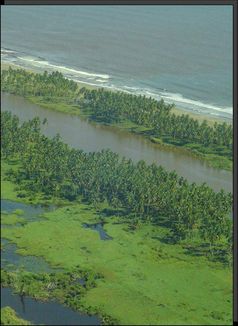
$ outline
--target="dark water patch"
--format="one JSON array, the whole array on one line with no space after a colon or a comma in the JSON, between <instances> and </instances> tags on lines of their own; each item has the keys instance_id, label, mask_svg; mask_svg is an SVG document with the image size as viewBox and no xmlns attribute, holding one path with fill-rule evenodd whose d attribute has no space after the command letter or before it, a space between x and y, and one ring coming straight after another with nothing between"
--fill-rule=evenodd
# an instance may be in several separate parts
<instances>
[{"instance_id":1,"label":"dark water patch","mask_svg":"<svg viewBox=\"0 0 238 326\"><path fill-rule=\"evenodd\" d=\"M13 228L23 226L28 222L24 221L20 221L22 222L18 222L14 224L7 224L1 223L1 227L4 228Z\"/></svg>"},{"instance_id":2,"label":"dark water patch","mask_svg":"<svg viewBox=\"0 0 238 326\"><path fill-rule=\"evenodd\" d=\"M4 212L9 213L13 213L18 210L18 211L21 210L22 212L21 216L27 219L27 221L36 221L41 219L39 218L43 213L51 211L56 208L52 205L48 206L36 205L31 205L13 201L9 200L1 199L1 211Z\"/></svg>"},{"instance_id":3,"label":"dark water patch","mask_svg":"<svg viewBox=\"0 0 238 326\"><path fill-rule=\"evenodd\" d=\"M100 213L102 217L120 216L125 216L126 214L125 210L112 208L104 208Z\"/></svg>"},{"instance_id":4,"label":"dark water patch","mask_svg":"<svg viewBox=\"0 0 238 326\"><path fill-rule=\"evenodd\" d=\"M77 283L85 287L86 285L86 280L83 278L79 278L75 280L75 283Z\"/></svg>"},{"instance_id":5,"label":"dark water patch","mask_svg":"<svg viewBox=\"0 0 238 326\"><path fill-rule=\"evenodd\" d=\"M3 269L10 270L12 271L17 269L18 268L22 268L30 272L36 272L34 273L45 272L54 272L62 270L60 269L52 268L42 257L30 256L25 256L21 255L16 252L17 248L16 244L11 243L6 239L1 239L1 244L2 248L1 253L1 266Z\"/></svg>"},{"instance_id":6,"label":"dark water patch","mask_svg":"<svg viewBox=\"0 0 238 326\"><path fill-rule=\"evenodd\" d=\"M96 316L90 316L82 313L76 312L66 307L55 302L44 302L38 301L26 296L21 296L14 294L10 288L1 288L1 307L9 306L14 309L19 316L24 319L32 322L37 325L41 324L50 325L100 325L100 319Z\"/></svg>"},{"instance_id":7,"label":"dark water patch","mask_svg":"<svg viewBox=\"0 0 238 326\"><path fill-rule=\"evenodd\" d=\"M33 272L48 272L59 271L62 269L56 269L51 267L42 257L30 256L24 256L17 253L17 248L16 244L10 242L6 239L1 239L2 250L1 251L1 265L3 269L10 270L14 270L17 268L22 268L28 271ZM14 225L3 225L4 228L19 227L23 225L28 222L33 222L41 220L41 215L46 212L54 209L53 206L44 207L40 205L30 205L18 202L7 200L1 199L1 211L3 211L10 214L20 210L22 211L21 217L27 220L22 223L17 223Z\"/></svg>"},{"instance_id":8,"label":"dark water patch","mask_svg":"<svg viewBox=\"0 0 238 326\"><path fill-rule=\"evenodd\" d=\"M103 240L112 240L113 238L108 235L103 228L104 223L96 223L92 224L84 223L82 224L84 228L89 228L98 232L100 236L100 239Z\"/></svg>"}]
</instances>

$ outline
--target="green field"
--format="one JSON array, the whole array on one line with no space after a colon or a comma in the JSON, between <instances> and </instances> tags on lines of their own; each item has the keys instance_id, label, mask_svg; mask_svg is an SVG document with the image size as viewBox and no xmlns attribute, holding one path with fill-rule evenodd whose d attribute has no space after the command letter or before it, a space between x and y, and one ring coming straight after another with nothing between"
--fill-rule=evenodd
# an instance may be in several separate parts
<instances>
[{"instance_id":1,"label":"green field","mask_svg":"<svg viewBox=\"0 0 238 326\"><path fill-rule=\"evenodd\" d=\"M3 307L5 308L1 308L1 325L31 325L31 323L22 319L18 317L13 309L9 307Z\"/></svg>"},{"instance_id":2,"label":"green field","mask_svg":"<svg viewBox=\"0 0 238 326\"><path fill-rule=\"evenodd\" d=\"M1 223L5 225L14 225L18 223L24 224L25 220L23 217L19 217L18 215L14 213L15 214L7 214L3 212L2 211L1 218Z\"/></svg>"},{"instance_id":3,"label":"green field","mask_svg":"<svg viewBox=\"0 0 238 326\"><path fill-rule=\"evenodd\" d=\"M83 227L81 223L94 222L102 220L102 214L100 210L96 211L92 206L78 202L74 202L68 205L64 201L64 206L52 212L46 213L42 221L27 224L23 227L6 228L2 230L2 236L17 244L19 248L18 252L23 255L43 256L51 265L70 269L78 265L83 269L99 273L104 277L96 281L96 287L89 289L83 297L81 303L86 310L97 311L110 316L125 325L155 324L160 325L186 324L191 325L199 324L206 325L232 325L232 274L231 269L220 264L210 261L204 256L189 254L182 244L173 245L166 243L167 228L142 223L134 232L127 220L115 216L103 217L106 222L104 229L114 239L106 241L101 240L97 232ZM9 199L17 198L14 184L9 181L2 180L2 198ZM3 171L10 167L5 164Z\"/></svg>"}]
</instances>

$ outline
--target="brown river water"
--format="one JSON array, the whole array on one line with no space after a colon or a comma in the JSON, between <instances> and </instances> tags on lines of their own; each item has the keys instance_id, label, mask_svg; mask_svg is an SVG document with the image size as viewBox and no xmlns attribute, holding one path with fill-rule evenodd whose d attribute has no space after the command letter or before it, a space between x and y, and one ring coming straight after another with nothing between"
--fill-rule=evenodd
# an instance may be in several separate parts
<instances>
[{"instance_id":1,"label":"brown river water","mask_svg":"<svg viewBox=\"0 0 238 326\"><path fill-rule=\"evenodd\" d=\"M51 137L59 133L64 142L75 148L79 148L87 152L96 151L108 148L122 156L129 158L136 162L140 160L144 160L148 164L154 163L163 166L169 171L175 170L180 175L184 177L190 182L195 182L198 184L205 182L216 191L222 189L232 192L232 172L209 167L207 163L196 158L188 154L161 148L157 145L139 135L137 135L108 126L99 125L77 116L69 115L55 111L50 110L31 103L24 98L10 94L2 93L1 101L2 111L8 110L19 116L21 121L29 120L38 115L42 119L47 118L48 123L42 127L43 133Z\"/></svg>"}]
</instances>

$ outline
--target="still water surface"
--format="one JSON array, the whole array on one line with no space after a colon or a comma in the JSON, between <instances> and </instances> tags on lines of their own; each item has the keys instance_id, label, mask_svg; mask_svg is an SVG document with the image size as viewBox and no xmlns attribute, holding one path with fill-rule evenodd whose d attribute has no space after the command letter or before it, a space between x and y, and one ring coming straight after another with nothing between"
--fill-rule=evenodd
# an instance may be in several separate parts
<instances>
[{"instance_id":1,"label":"still water surface","mask_svg":"<svg viewBox=\"0 0 238 326\"><path fill-rule=\"evenodd\" d=\"M14 294L10 288L1 288L1 307L10 306L15 310L19 317L32 322L36 325L43 325L41 324L50 325L100 325L100 320L95 316L88 316L88 315L76 312L66 307L55 302L41 302L33 299L29 297L22 297L18 295Z\"/></svg>"},{"instance_id":2,"label":"still water surface","mask_svg":"<svg viewBox=\"0 0 238 326\"><path fill-rule=\"evenodd\" d=\"M195 182L199 184L205 182L217 192L222 188L226 191L232 191L232 173L228 171L216 169L209 167L207 163L193 157L188 154L159 148L158 146L138 135L123 131L118 130L114 128L91 123L80 117L68 115L58 112L46 109L32 103L21 97L9 94L2 93L2 110L7 110L19 116L21 121L29 120L38 115L42 120L47 117L48 123L43 126L42 130L46 135L51 137L59 133L63 141L75 148L79 148L87 152L103 150L107 148L136 162L143 159L147 164L154 164L161 165L170 171L174 170L180 175L184 177L190 182Z\"/></svg>"},{"instance_id":3,"label":"still water surface","mask_svg":"<svg viewBox=\"0 0 238 326\"><path fill-rule=\"evenodd\" d=\"M32 322L36 325L40 325L44 324L49 325L100 325L101 323L97 316L90 316L86 314L74 311L56 302L44 302L38 301L26 296L20 296L16 294L9 288L1 288L1 307L9 306L15 310L18 316ZM17 246L6 239L1 239L1 244L2 248L1 253L1 268L14 271L19 268L22 268L30 272L38 273L43 272L48 273L62 271L62 269L52 268L42 257L30 256L24 256L17 253ZM23 216L28 222L32 223L40 219L40 214L54 208L52 207L48 207L44 208L40 206L34 206L7 200L1 200L1 210L11 213L20 208L23 212ZM84 280L79 278L79 282L84 286ZM1 227L5 227L3 224Z\"/></svg>"},{"instance_id":4,"label":"still water surface","mask_svg":"<svg viewBox=\"0 0 238 326\"><path fill-rule=\"evenodd\" d=\"M53 268L41 257L32 256L26 255L28 256L21 255L17 253L17 248L16 244L12 243L6 239L1 239L1 248L2 246L1 255L1 267L7 270L14 270L17 268L23 268L28 271L37 273L40 272L47 272L45 273L61 271L59 269ZM1 212L12 213L16 210L22 210L22 217L28 222L34 222L39 221L44 219L40 216L45 212L55 209L53 206L44 207L39 205L30 205L22 203L9 200L1 199ZM8 225L1 224L1 228L9 227ZM13 225L9 226L11 227L16 227ZM20 225L19 227L25 227Z\"/></svg>"},{"instance_id":5,"label":"still water surface","mask_svg":"<svg viewBox=\"0 0 238 326\"><path fill-rule=\"evenodd\" d=\"M66 77L91 84L130 92L134 94L142 94L156 98L162 98L168 102L173 102L179 107L232 118L232 6L184 5L127 6L122 5L96 6L3 6L0 14L2 21L1 30L2 60L6 62L15 63L27 68L41 70L57 70L63 73Z\"/></svg>"}]
</instances>

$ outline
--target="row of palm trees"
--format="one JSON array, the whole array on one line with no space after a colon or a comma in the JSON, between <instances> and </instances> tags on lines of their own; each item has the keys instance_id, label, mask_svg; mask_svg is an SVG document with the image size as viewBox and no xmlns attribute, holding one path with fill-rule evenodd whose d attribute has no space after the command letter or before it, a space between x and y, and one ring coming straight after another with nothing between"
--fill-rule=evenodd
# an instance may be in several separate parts
<instances>
[{"instance_id":1,"label":"row of palm trees","mask_svg":"<svg viewBox=\"0 0 238 326\"><path fill-rule=\"evenodd\" d=\"M224 123L215 123L214 126L209 126L206 120L201 123L185 114L177 115L171 112L175 105L165 104L163 100L160 101L140 95L134 95L121 92L112 92L104 89L92 90L83 88L78 92L84 96L79 103L85 107L92 109L92 115L101 120L110 123L123 121L123 119L127 119L137 124L145 126L153 129L153 135L160 137L170 137L174 139L180 140L182 144L191 142L201 144L207 146L223 146L231 151L232 145L232 125Z\"/></svg>"},{"instance_id":2,"label":"row of palm trees","mask_svg":"<svg viewBox=\"0 0 238 326\"><path fill-rule=\"evenodd\" d=\"M224 243L226 248L230 248L231 236L231 223L230 214L232 203L232 195L223 191L215 192L205 184L199 185L194 183L190 184L183 177L179 177L175 172L167 172L162 166L148 165L142 160L135 164L125 158L119 158L119 155L108 150L103 150L99 152L86 153L81 150L72 149L62 142L58 135L51 139L41 134L41 123L38 117L21 125L17 117L8 112L2 112L1 117L2 157L7 159L14 157L19 159L21 163L21 169L17 172L12 172L15 182L25 189L35 192L42 192L47 195L58 196L74 201L78 196L83 198L97 207L100 203L106 202L112 207L123 210L135 225L140 221L145 221L157 224L166 224L170 229L174 239L180 240L197 238L210 243L212 247L219 243Z\"/></svg>"},{"instance_id":3,"label":"row of palm trees","mask_svg":"<svg viewBox=\"0 0 238 326\"><path fill-rule=\"evenodd\" d=\"M62 74L58 71L50 73L44 72L43 74L27 72L26 70L22 69L12 69L10 66L8 70L3 70L1 74L2 91L4 91L23 96L43 96L44 98L52 101L58 99L68 99L72 97L77 89L77 85L74 81L64 78Z\"/></svg>"},{"instance_id":4,"label":"row of palm trees","mask_svg":"<svg viewBox=\"0 0 238 326\"><path fill-rule=\"evenodd\" d=\"M139 95L134 95L123 92L114 92L103 89L94 89L78 88L77 84L73 81L63 77L61 73L57 72L38 74L40 73L30 73L23 69L10 69L3 70L1 75L2 81L2 90L8 92L25 96L39 96L44 98L44 100L52 102L62 101L74 105L78 105L80 108L89 109L92 117L107 123L112 123L127 120L151 129L150 133L155 137L159 137L166 142L174 142L179 145L183 145L187 143L192 143L197 144L196 150L203 151L208 148L212 149L212 153L224 156L232 159L232 138L233 134L232 125L225 123L216 123L212 126L205 120L201 123L185 114L180 115L176 115L171 111L175 105L165 104L163 100L159 101Z\"/></svg>"}]
</instances>

